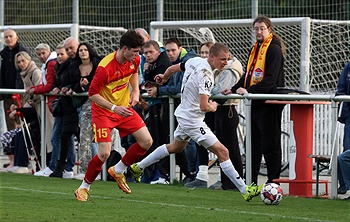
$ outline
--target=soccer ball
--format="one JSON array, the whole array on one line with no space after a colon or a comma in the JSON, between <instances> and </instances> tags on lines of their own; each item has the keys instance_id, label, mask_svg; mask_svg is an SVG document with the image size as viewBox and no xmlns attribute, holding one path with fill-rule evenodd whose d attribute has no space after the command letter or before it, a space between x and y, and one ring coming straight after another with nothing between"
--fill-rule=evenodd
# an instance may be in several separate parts
<instances>
[{"instance_id":1,"label":"soccer ball","mask_svg":"<svg viewBox=\"0 0 350 222\"><path fill-rule=\"evenodd\" d=\"M283 195L283 191L281 187L278 184L274 183L268 183L262 188L261 193L261 195L260 196L262 201L267 205L277 205L281 202Z\"/></svg>"}]
</instances>

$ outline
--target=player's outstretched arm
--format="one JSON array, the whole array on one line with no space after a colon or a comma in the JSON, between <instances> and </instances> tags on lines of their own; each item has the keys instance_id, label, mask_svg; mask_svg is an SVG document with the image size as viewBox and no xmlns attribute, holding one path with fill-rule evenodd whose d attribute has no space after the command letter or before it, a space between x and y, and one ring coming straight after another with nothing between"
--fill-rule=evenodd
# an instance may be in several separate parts
<instances>
[{"instance_id":1,"label":"player's outstretched arm","mask_svg":"<svg viewBox=\"0 0 350 222\"><path fill-rule=\"evenodd\" d=\"M154 79L157 83L161 85L168 81L168 79L176 72L180 72L185 70L181 70L180 66L180 62L179 64L171 65L173 66L168 67L164 74L160 74L156 75Z\"/></svg>"}]
</instances>

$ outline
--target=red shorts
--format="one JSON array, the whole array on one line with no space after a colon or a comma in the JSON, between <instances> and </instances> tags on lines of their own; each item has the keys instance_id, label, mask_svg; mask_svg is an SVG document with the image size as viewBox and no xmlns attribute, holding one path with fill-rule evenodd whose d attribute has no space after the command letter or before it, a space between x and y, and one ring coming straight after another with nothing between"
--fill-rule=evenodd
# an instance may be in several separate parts
<instances>
[{"instance_id":1,"label":"red shorts","mask_svg":"<svg viewBox=\"0 0 350 222\"><path fill-rule=\"evenodd\" d=\"M94 134L94 138L95 142L111 142L110 132L115 127L119 132L120 137L122 137L133 133L146 125L143 120L133 108L129 108L134 114L126 118L114 113L110 112L102 108L98 107L93 107L96 108L92 110L92 121Z\"/></svg>"}]
</instances>

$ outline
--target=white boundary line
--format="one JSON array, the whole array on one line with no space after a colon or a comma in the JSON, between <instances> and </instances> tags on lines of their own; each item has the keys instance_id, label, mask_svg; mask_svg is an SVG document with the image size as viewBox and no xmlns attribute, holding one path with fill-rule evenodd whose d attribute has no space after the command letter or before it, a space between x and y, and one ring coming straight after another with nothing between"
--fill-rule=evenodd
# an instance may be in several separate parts
<instances>
[{"instance_id":1,"label":"white boundary line","mask_svg":"<svg viewBox=\"0 0 350 222\"><path fill-rule=\"evenodd\" d=\"M213 210L221 212L226 212L243 214L254 215L258 215L272 217L287 219L291 219L308 221L325 222L330 222L330 221L304 217L288 216L277 214L264 213L248 211L242 211L232 210L217 208L213 208L194 206L185 205L177 204L172 204L160 202L153 202L138 200L125 199L121 198L117 198L98 196L93 195L89 197L95 198L104 199L116 200L114 199L130 202L139 203L143 203L155 205L174 207L183 208L191 208L205 210ZM42 193L53 194L65 195L74 196L74 193L55 192L39 190L27 189L23 188L13 187L0 186L0 189L4 189L17 190L21 191Z\"/></svg>"}]
</instances>

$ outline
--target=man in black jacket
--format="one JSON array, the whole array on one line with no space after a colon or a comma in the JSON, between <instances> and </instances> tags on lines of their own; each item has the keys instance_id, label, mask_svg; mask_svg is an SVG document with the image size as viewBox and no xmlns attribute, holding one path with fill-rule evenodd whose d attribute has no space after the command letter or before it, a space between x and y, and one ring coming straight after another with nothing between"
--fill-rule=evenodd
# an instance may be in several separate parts
<instances>
[{"instance_id":1,"label":"man in black jacket","mask_svg":"<svg viewBox=\"0 0 350 222\"><path fill-rule=\"evenodd\" d=\"M230 91L228 88L222 91L223 94L236 93L242 95L248 93L271 94L276 93L278 87L284 87L285 82L284 75L284 61L285 47L280 37L274 33L272 24L269 18L265 16L258 16L253 23L253 30L255 33L256 41L250 53L245 75L242 76L238 83L233 86ZM260 167L262 154L267 165L268 177L268 182L272 182L272 180L280 178L281 160L281 119L284 105L265 104L265 100L253 100L252 105L252 111L251 115L252 121L251 127L252 131L252 182L257 183L258 175Z\"/></svg>"},{"instance_id":2,"label":"man in black jacket","mask_svg":"<svg viewBox=\"0 0 350 222\"><path fill-rule=\"evenodd\" d=\"M162 51L157 41L150 40L144 43L146 44L143 47L143 55L145 59L144 67L142 67L143 73L143 77L144 81L141 86L141 90L144 90L149 93L156 85L154 78L157 74L164 73L169 66L171 66L171 62L165 51ZM146 99L149 109L149 116L147 120L146 124L150 132L153 139L153 143L150 149L148 150L147 155L160 145L166 142L168 138L168 132L164 130L164 126L168 120L168 116L163 116L163 111L162 99L153 97ZM150 166L146 169L144 176L142 179L144 183L145 182L157 181L157 169L159 170L162 178L168 179L166 170L163 169L162 164L157 163Z\"/></svg>"},{"instance_id":3,"label":"man in black jacket","mask_svg":"<svg viewBox=\"0 0 350 222\"><path fill-rule=\"evenodd\" d=\"M4 36L6 47L0 52L1 60L0 83L0 88L15 89L23 89L24 87L23 82L19 73L19 70L15 69L14 58L18 52L25 51L29 54L31 54L29 50L23 46L18 41L18 37L16 33L13 29L9 28L4 31ZM9 110L11 104L16 102L12 100L11 95L0 95L0 99L4 99L4 111ZM6 120L7 130L15 129L15 124L13 120L9 119L7 114L5 113Z\"/></svg>"}]
</instances>

